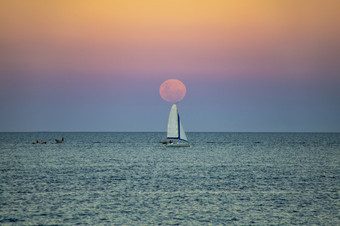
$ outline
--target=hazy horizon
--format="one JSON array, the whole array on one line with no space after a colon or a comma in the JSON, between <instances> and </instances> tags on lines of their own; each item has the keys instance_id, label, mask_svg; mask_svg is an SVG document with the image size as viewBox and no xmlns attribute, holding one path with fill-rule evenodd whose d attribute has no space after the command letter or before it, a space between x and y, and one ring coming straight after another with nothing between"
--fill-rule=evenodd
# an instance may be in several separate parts
<instances>
[{"instance_id":1,"label":"hazy horizon","mask_svg":"<svg viewBox=\"0 0 340 226\"><path fill-rule=\"evenodd\" d=\"M166 134L166 131L0 131L0 133L162 133ZM299 133L303 134L304 133L309 134L307 133L316 134L336 134L340 133L340 132L325 132L305 131L256 131L185 131L185 132L190 134L191 133L279 133Z\"/></svg>"}]
</instances>

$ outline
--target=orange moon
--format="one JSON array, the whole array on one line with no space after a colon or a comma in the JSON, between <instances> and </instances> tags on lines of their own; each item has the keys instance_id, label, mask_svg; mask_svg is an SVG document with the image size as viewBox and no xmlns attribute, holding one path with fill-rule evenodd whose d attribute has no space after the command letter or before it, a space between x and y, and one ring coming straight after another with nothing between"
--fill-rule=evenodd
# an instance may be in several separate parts
<instances>
[{"instance_id":1,"label":"orange moon","mask_svg":"<svg viewBox=\"0 0 340 226\"><path fill-rule=\"evenodd\" d=\"M159 91L161 96L163 100L168 101L166 102L176 103L182 100L186 94L186 88L184 84L180 81L176 79L168 79L161 84Z\"/></svg>"}]
</instances>

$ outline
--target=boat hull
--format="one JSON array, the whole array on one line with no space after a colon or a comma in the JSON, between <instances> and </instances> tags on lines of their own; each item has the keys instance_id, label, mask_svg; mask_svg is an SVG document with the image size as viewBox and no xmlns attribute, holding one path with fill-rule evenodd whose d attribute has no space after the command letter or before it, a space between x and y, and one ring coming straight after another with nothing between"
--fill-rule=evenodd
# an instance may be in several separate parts
<instances>
[{"instance_id":1,"label":"boat hull","mask_svg":"<svg viewBox=\"0 0 340 226\"><path fill-rule=\"evenodd\" d=\"M171 143L173 144L168 143L168 144L163 145L166 147L191 147L191 145L190 144L180 143L175 144L177 143Z\"/></svg>"}]
</instances>

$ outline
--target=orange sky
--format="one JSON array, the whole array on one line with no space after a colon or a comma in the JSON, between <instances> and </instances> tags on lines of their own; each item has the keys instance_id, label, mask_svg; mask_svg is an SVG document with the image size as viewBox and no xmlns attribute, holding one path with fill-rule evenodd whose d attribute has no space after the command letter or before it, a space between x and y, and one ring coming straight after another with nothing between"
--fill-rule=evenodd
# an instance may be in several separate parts
<instances>
[{"instance_id":1,"label":"orange sky","mask_svg":"<svg viewBox=\"0 0 340 226\"><path fill-rule=\"evenodd\" d=\"M153 76L165 70L172 70L187 73L193 72L223 74L246 74L259 68L271 70L271 67L289 68L299 67L302 71L304 64L312 64L316 61L324 60L328 64L333 64L334 58L338 57L340 30L338 25L340 1L307 0L295 1L250 0L246 1L202 0L166 0L76 1L27 1L5 0L0 3L0 16L1 46L6 55L5 64L16 64L23 67L27 66L38 71L48 71L62 68L83 71L129 73L143 71Z\"/></svg>"}]
</instances>

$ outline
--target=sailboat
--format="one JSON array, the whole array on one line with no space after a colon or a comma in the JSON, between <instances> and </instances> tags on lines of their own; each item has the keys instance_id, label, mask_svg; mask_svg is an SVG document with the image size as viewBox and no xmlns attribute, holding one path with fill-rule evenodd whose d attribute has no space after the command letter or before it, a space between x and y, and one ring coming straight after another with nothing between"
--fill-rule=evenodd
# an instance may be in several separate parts
<instances>
[{"instance_id":1,"label":"sailboat","mask_svg":"<svg viewBox=\"0 0 340 226\"><path fill-rule=\"evenodd\" d=\"M163 144L167 147L190 147L190 144L189 144L184 130L181 122L180 119L178 112L177 104L173 104L170 111L169 116L167 130L167 139L170 141ZM179 142L182 141L184 142Z\"/></svg>"}]
</instances>

